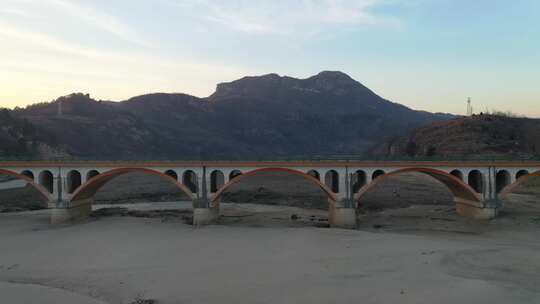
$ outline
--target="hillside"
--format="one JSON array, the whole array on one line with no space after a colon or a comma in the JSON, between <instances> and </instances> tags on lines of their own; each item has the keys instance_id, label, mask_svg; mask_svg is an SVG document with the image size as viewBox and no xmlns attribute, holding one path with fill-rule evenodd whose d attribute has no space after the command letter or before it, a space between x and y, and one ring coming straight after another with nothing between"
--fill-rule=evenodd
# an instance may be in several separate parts
<instances>
[{"instance_id":1,"label":"hillside","mask_svg":"<svg viewBox=\"0 0 540 304\"><path fill-rule=\"evenodd\" d=\"M57 144L56 139L54 135L43 130L32 123L28 120L15 117L12 112L6 109L0 109L0 157L5 158L17 158L22 156L38 158L45 158L58 157L64 155L61 148Z\"/></svg>"},{"instance_id":2,"label":"hillside","mask_svg":"<svg viewBox=\"0 0 540 304\"><path fill-rule=\"evenodd\" d=\"M16 110L13 114L20 119L25 119L41 130L54 134L57 144L73 157L112 159L126 158L179 159L271 159L293 157L297 158L324 157L335 155L362 155L367 149L381 138L401 135L405 132L426 123L448 119L453 116L412 110L402 105L385 100L358 82L341 72L323 72L306 79L298 79L274 74L243 78L232 82L218 84L215 93L205 99L183 94L167 94L161 93L138 96L122 102L97 101L84 94L73 94L49 103L44 103Z\"/></svg>"},{"instance_id":3,"label":"hillside","mask_svg":"<svg viewBox=\"0 0 540 304\"><path fill-rule=\"evenodd\" d=\"M407 135L394 138L385 142L374 145L370 150L371 155L390 157L480 157L503 157L528 158L540 156L540 120L492 115L474 115L476 116L436 122L417 128Z\"/></svg>"}]
</instances>

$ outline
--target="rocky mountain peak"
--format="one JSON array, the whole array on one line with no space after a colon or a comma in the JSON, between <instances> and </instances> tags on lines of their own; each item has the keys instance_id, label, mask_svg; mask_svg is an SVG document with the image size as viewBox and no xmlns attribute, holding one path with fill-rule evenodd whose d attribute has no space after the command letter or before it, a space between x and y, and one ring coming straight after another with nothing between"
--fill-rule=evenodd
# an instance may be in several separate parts
<instances>
[{"instance_id":1,"label":"rocky mountain peak","mask_svg":"<svg viewBox=\"0 0 540 304\"><path fill-rule=\"evenodd\" d=\"M213 98L231 96L237 96L256 95L263 94L276 89L280 87L283 77L277 74L273 73L260 76L249 76L230 82L221 83L217 85L215 93L211 97Z\"/></svg>"},{"instance_id":2,"label":"rocky mountain peak","mask_svg":"<svg viewBox=\"0 0 540 304\"><path fill-rule=\"evenodd\" d=\"M331 93L337 95L344 95L353 91L363 91L367 93L372 93L371 91L360 83L355 80L348 75L342 72L338 71L324 71L320 73L307 79L306 80L307 84L313 88L322 91Z\"/></svg>"},{"instance_id":3,"label":"rocky mountain peak","mask_svg":"<svg viewBox=\"0 0 540 304\"><path fill-rule=\"evenodd\" d=\"M356 82L347 74L340 71L322 71L316 75L311 77L312 78L323 80L332 81L354 82Z\"/></svg>"},{"instance_id":4,"label":"rocky mountain peak","mask_svg":"<svg viewBox=\"0 0 540 304\"><path fill-rule=\"evenodd\" d=\"M217 84L216 92L210 97L212 99L229 96L241 96L248 97L267 96L272 96L278 92L288 91L289 90L298 92L299 90L307 92L314 92L318 93L323 92L338 95L344 95L353 91L360 91L371 92L371 91L345 73L338 71L323 71L316 75L305 79L301 79L285 76L281 76L275 73L258 76L252 76L246 77L230 82Z\"/></svg>"}]
</instances>

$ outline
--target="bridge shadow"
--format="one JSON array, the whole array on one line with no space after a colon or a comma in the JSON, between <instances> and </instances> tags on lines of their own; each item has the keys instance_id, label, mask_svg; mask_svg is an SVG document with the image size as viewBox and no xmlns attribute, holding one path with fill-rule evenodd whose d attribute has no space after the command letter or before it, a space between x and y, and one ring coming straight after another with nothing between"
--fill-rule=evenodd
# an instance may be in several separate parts
<instances>
[{"instance_id":1,"label":"bridge shadow","mask_svg":"<svg viewBox=\"0 0 540 304\"><path fill-rule=\"evenodd\" d=\"M367 231L389 231L397 233L430 234L477 234L480 230L476 221L463 217L458 214L454 195L446 185L431 176L418 172L405 172L400 174L388 176L379 180L358 198L359 229Z\"/></svg>"},{"instance_id":2,"label":"bridge shadow","mask_svg":"<svg viewBox=\"0 0 540 304\"><path fill-rule=\"evenodd\" d=\"M175 202L190 201L190 197L171 183L166 181L159 177L140 172L131 172L116 177L105 184L94 194L94 205L126 204L149 203L147 204L166 202Z\"/></svg>"},{"instance_id":3,"label":"bridge shadow","mask_svg":"<svg viewBox=\"0 0 540 304\"><path fill-rule=\"evenodd\" d=\"M284 171L263 171L246 176L235 176L238 180L223 188L215 201L219 206L221 215L219 220L220 224L256 227L272 227L276 226L295 227L311 226L328 227L328 213L329 205L327 193L316 184L309 181L304 177Z\"/></svg>"},{"instance_id":4,"label":"bridge shadow","mask_svg":"<svg viewBox=\"0 0 540 304\"><path fill-rule=\"evenodd\" d=\"M4 170L0 170L0 213L17 212L32 210L47 209L51 198L50 193L34 182L34 176L29 176Z\"/></svg>"},{"instance_id":5,"label":"bridge shadow","mask_svg":"<svg viewBox=\"0 0 540 304\"><path fill-rule=\"evenodd\" d=\"M358 204L358 210L362 213L371 213L383 211L389 209L409 208L416 205L423 206L444 207L447 209L455 206L453 195L444 184L431 177L421 173L415 172L408 172L402 174L388 177L378 183L359 197Z\"/></svg>"},{"instance_id":6,"label":"bridge shadow","mask_svg":"<svg viewBox=\"0 0 540 304\"><path fill-rule=\"evenodd\" d=\"M514 184L509 185L502 190L500 194L501 204L501 216L519 216L523 215L539 217L540 215L540 173L538 172L526 175L522 175Z\"/></svg>"},{"instance_id":7,"label":"bridge shadow","mask_svg":"<svg viewBox=\"0 0 540 304\"><path fill-rule=\"evenodd\" d=\"M55 223L84 219L89 216L94 217L121 215L131 215L139 217L156 217L161 214L172 215L176 214L184 218L186 213L192 213L192 204L193 194L189 188L178 181L178 176L168 171L163 173L158 171L141 168L119 168L101 173L97 172L84 183L69 190L73 193L67 209L55 209L50 220ZM130 212L134 209L138 212Z\"/></svg>"}]
</instances>

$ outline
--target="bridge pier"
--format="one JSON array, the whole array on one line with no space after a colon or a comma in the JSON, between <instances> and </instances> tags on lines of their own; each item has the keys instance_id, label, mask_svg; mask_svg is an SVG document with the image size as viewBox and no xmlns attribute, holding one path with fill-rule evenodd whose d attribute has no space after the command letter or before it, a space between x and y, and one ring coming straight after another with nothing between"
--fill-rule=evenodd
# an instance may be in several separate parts
<instances>
[{"instance_id":1,"label":"bridge pier","mask_svg":"<svg viewBox=\"0 0 540 304\"><path fill-rule=\"evenodd\" d=\"M199 227L215 223L218 220L219 216L219 206L217 205L213 207L201 208L194 208L193 211L193 226L198 227Z\"/></svg>"},{"instance_id":2,"label":"bridge pier","mask_svg":"<svg viewBox=\"0 0 540 304\"><path fill-rule=\"evenodd\" d=\"M329 221L330 227L334 228L349 229L357 229L357 217L355 208L343 208L333 207L335 208L330 208L329 213Z\"/></svg>"},{"instance_id":3,"label":"bridge pier","mask_svg":"<svg viewBox=\"0 0 540 304\"><path fill-rule=\"evenodd\" d=\"M51 224L59 224L70 223L80 221L88 218L92 211L93 197L88 199L82 200L75 202L61 202L56 204L55 208L50 210L50 220Z\"/></svg>"},{"instance_id":4,"label":"bridge pier","mask_svg":"<svg viewBox=\"0 0 540 304\"><path fill-rule=\"evenodd\" d=\"M501 204L499 200L498 193L496 188L497 182L496 175L497 177L497 169L492 166L488 166L485 170L481 170L482 175L481 188L481 202L474 202L462 199L455 198L456 208L456 212L461 216L472 219L479 220L489 220L497 217Z\"/></svg>"},{"instance_id":5,"label":"bridge pier","mask_svg":"<svg viewBox=\"0 0 540 304\"><path fill-rule=\"evenodd\" d=\"M349 229L356 229L358 225L356 210L354 202L351 198L344 198L336 202L329 198L329 221L330 227L334 228Z\"/></svg>"},{"instance_id":6,"label":"bridge pier","mask_svg":"<svg viewBox=\"0 0 540 304\"><path fill-rule=\"evenodd\" d=\"M193 226L198 227L214 223L218 220L219 216L219 204L215 204L209 201L210 194L208 190L207 184L208 180L207 181L206 167L203 167L202 174L201 178L199 180L200 188L202 193L202 197L194 198L193 205Z\"/></svg>"},{"instance_id":7,"label":"bridge pier","mask_svg":"<svg viewBox=\"0 0 540 304\"><path fill-rule=\"evenodd\" d=\"M456 208L456 213L461 216L467 218L477 220L490 220L497 217L499 209L499 201L487 201L480 203L476 203L457 199L455 200Z\"/></svg>"},{"instance_id":8,"label":"bridge pier","mask_svg":"<svg viewBox=\"0 0 540 304\"><path fill-rule=\"evenodd\" d=\"M79 221L88 218L92 211L93 198L84 199L71 202L70 200L71 196L67 190L67 185L65 185L66 177L59 174L54 178L54 190L57 199L56 203L51 204L54 206L50 209L50 224L61 224Z\"/></svg>"}]
</instances>

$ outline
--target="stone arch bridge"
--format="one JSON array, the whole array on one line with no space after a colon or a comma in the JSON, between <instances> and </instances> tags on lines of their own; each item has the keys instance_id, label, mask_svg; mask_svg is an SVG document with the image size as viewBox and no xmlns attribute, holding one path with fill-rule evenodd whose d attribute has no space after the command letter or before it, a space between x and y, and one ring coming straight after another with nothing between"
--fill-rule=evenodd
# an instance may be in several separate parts
<instances>
[{"instance_id":1,"label":"stone arch bridge","mask_svg":"<svg viewBox=\"0 0 540 304\"><path fill-rule=\"evenodd\" d=\"M52 222L64 222L86 217L90 213L95 193L108 182L118 176L131 172L140 172L157 176L175 185L194 201L194 225L201 225L210 223L219 217L219 203L222 193L233 184L262 172L277 171L302 177L305 181L321 188L328 197L330 224L335 227L350 228L356 226L356 201L371 188L386 178L408 172L418 172L429 176L445 185L453 195L457 213L463 216L478 219L489 219L495 217L500 206L499 199L522 182L534 176L540 176L540 162L523 162L463 161L441 162L349 161L269 161L263 162L219 161L195 161L191 162L0 162L0 174L7 175L29 182L33 186L43 195L52 211L51 216Z\"/></svg>"}]
</instances>

